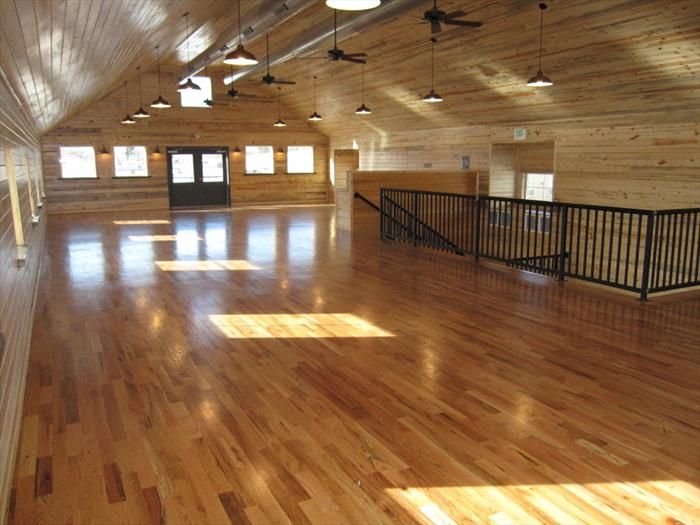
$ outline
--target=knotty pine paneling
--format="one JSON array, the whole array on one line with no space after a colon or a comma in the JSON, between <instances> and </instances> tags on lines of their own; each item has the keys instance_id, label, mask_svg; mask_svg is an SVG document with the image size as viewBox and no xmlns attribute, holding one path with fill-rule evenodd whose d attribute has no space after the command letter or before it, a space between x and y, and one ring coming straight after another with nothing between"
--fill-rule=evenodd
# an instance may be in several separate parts
<instances>
[{"instance_id":1,"label":"knotty pine paneling","mask_svg":"<svg viewBox=\"0 0 700 525\"><path fill-rule=\"evenodd\" d=\"M168 207L167 164L165 151L167 146L228 146L230 151L231 197L232 204L267 203L325 203L333 200L328 175L328 139L311 127L305 119L300 119L283 108L282 115L288 126L281 129L272 125L277 119L277 100L261 91L257 94L249 89L250 97L234 100L225 95L225 88L220 77L213 78L215 107L211 108L179 108L180 97L176 90L175 70L165 71L162 83L164 97L174 106L170 109L159 110L147 107L152 116L130 126L119 124L127 110L124 89L119 90L71 118L42 137L42 151L51 213L130 209L163 209ZM237 146L244 150L246 144L273 145L276 149L290 145L312 145L315 149L315 173L310 175L286 175L286 156L275 153L275 176L245 176L244 153L233 152ZM62 145L90 145L95 146L98 180L61 180L59 149ZM149 152L149 179L118 179L113 177L113 159L111 148L116 145L145 145ZM157 96L157 77L153 73L143 76L144 107ZM133 114L139 107L138 86L131 86L128 111ZM99 153L104 145L111 152L107 155ZM157 145L161 153L153 153Z\"/></svg>"},{"instance_id":2,"label":"knotty pine paneling","mask_svg":"<svg viewBox=\"0 0 700 525\"><path fill-rule=\"evenodd\" d=\"M529 132L527 142L555 142L555 199L559 201L642 208L661 209L700 206L700 125L693 123L614 125L607 119L592 121L574 121L526 126ZM346 135L334 134L331 138L331 149L348 147L355 141L360 147L360 169L405 171L428 164L436 171L457 169L463 155L471 156L471 169L480 171L479 192L485 195L488 191L489 153L491 145L513 142L513 126L470 126L435 130L410 130L385 134L364 130Z\"/></svg>"},{"instance_id":3,"label":"knotty pine paneling","mask_svg":"<svg viewBox=\"0 0 700 525\"><path fill-rule=\"evenodd\" d=\"M27 155L38 161L38 136L28 118L21 110L5 84L0 80L0 329L6 336L6 347L0 358L0 523L4 523L8 505L13 468L15 461L30 342L35 293L44 239L45 219L40 209L39 224L32 224L32 206L30 200L29 176L36 176L37 164L30 166L27 160ZM17 252L7 177L7 158L11 154L14 161L18 189L22 228L28 248L26 264L19 268L17 262Z\"/></svg>"},{"instance_id":4,"label":"knotty pine paneling","mask_svg":"<svg viewBox=\"0 0 700 525\"><path fill-rule=\"evenodd\" d=\"M494 196L516 198L524 198L524 177L526 173L554 173L554 142L518 142L509 144L493 144L491 148L489 183L489 195Z\"/></svg>"}]
</instances>

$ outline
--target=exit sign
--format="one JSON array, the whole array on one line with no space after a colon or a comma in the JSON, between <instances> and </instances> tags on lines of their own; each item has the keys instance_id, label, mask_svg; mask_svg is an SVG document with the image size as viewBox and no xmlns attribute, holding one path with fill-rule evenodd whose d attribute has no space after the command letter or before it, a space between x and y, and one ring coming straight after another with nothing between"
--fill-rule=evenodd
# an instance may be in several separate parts
<instances>
[{"instance_id":1,"label":"exit sign","mask_svg":"<svg viewBox=\"0 0 700 525\"><path fill-rule=\"evenodd\" d=\"M527 137L527 129L525 128L515 128L514 131L514 139L517 140L525 140Z\"/></svg>"}]
</instances>

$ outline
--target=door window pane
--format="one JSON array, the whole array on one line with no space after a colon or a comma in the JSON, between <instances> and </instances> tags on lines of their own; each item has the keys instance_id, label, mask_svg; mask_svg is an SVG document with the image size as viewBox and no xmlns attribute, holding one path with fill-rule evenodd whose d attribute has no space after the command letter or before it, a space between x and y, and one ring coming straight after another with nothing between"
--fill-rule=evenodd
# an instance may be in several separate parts
<instances>
[{"instance_id":1,"label":"door window pane","mask_svg":"<svg viewBox=\"0 0 700 525\"><path fill-rule=\"evenodd\" d=\"M94 147L60 147L61 177L65 179L72 178L97 178Z\"/></svg>"},{"instance_id":2,"label":"door window pane","mask_svg":"<svg viewBox=\"0 0 700 525\"><path fill-rule=\"evenodd\" d=\"M274 174L274 155L273 146L245 146L245 160L246 174Z\"/></svg>"},{"instance_id":3,"label":"door window pane","mask_svg":"<svg viewBox=\"0 0 700 525\"><path fill-rule=\"evenodd\" d=\"M114 155L115 177L146 177L148 176L146 147L142 146L114 146Z\"/></svg>"},{"instance_id":4,"label":"door window pane","mask_svg":"<svg viewBox=\"0 0 700 525\"><path fill-rule=\"evenodd\" d=\"M172 170L173 184L194 183L195 180L193 155L191 154L171 154Z\"/></svg>"},{"instance_id":5,"label":"door window pane","mask_svg":"<svg viewBox=\"0 0 700 525\"><path fill-rule=\"evenodd\" d=\"M287 146L287 173L300 174L309 174L314 173L314 150L313 146Z\"/></svg>"},{"instance_id":6,"label":"door window pane","mask_svg":"<svg viewBox=\"0 0 700 525\"><path fill-rule=\"evenodd\" d=\"M202 177L204 183L217 182L225 182L224 167L224 156L221 154L202 154Z\"/></svg>"}]
</instances>

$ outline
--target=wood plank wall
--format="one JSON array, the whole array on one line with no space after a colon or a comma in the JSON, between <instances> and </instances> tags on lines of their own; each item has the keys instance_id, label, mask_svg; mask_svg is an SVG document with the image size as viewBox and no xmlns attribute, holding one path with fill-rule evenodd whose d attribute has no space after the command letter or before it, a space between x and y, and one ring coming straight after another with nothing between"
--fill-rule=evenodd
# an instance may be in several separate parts
<instances>
[{"instance_id":1,"label":"wood plank wall","mask_svg":"<svg viewBox=\"0 0 700 525\"><path fill-rule=\"evenodd\" d=\"M332 202L333 197L328 175L328 140L304 119L291 115L283 107L282 116L289 126L281 129L272 126L277 118L277 100L264 92L236 101L226 96L221 78L213 78L215 107L210 109L181 107L174 71L164 71L162 83L164 96L174 107L159 111L146 106L157 96L157 76L149 73L143 76L143 104L153 116L130 126L119 124L127 110L123 88L70 118L42 137L42 151L51 213L127 209L163 209L168 207L167 166L165 151L166 146L228 146L230 151L231 199L234 204L261 203L319 203ZM312 145L315 149L315 173L310 175L286 175L286 156L275 154L275 176L244 176L244 154L235 154L234 149L239 146L243 151L246 144L273 145L276 149L290 145ZM98 180L61 180L59 149L62 145L86 145L95 147L96 153L105 145L111 153L97 155ZM149 179L113 179L113 159L111 148L116 145L145 145L149 152ZM138 86L134 84L129 87L129 112L133 113L139 106ZM153 153L157 145L161 153Z\"/></svg>"},{"instance_id":2,"label":"wood plank wall","mask_svg":"<svg viewBox=\"0 0 700 525\"><path fill-rule=\"evenodd\" d=\"M379 214L365 202L352 196L355 192L359 193L376 205L380 207L380 188L400 188L468 194L474 194L477 188L478 180L478 173L465 171L458 172L390 171L386 172L378 171L356 171L351 174L351 180L349 184L350 191L345 194L345 198L352 199L352 231L357 232L378 234L379 228ZM336 195L339 203L340 195Z\"/></svg>"},{"instance_id":3,"label":"wood plank wall","mask_svg":"<svg viewBox=\"0 0 700 525\"><path fill-rule=\"evenodd\" d=\"M15 459L31 336L32 316L46 221L42 210L38 208L38 190L29 186L37 182L39 159L38 136L0 76L0 331L4 332L6 340L5 350L0 357L0 524L5 522ZM14 161L21 217L21 228L28 246L26 262L21 268L17 263L18 252L15 237L10 201L7 162L10 154ZM32 207L40 218L37 224L32 223Z\"/></svg>"},{"instance_id":4,"label":"wood plank wall","mask_svg":"<svg viewBox=\"0 0 700 525\"><path fill-rule=\"evenodd\" d=\"M571 202L657 209L700 206L700 125L696 123L662 123L629 125L609 119L590 120L527 125L529 133L527 143L550 141L555 142L555 200ZM470 156L471 168L480 172L479 194L489 194L489 153L491 145L513 142L513 126L475 126L452 128L397 131L390 133L381 133L381 122L376 122L378 131L369 131L363 128L361 132L331 135L331 149L348 147L355 141L360 147L360 170L390 170L403 171L420 169L427 164L429 170L444 171L459 169L462 156Z\"/></svg>"}]
</instances>

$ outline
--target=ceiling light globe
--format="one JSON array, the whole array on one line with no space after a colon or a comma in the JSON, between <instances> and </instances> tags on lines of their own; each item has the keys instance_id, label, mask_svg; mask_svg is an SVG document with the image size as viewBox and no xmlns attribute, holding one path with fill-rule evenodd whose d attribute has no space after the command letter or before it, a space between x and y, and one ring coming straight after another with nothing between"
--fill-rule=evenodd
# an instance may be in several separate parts
<instances>
[{"instance_id":1,"label":"ceiling light globe","mask_svg":"<svg viewBox=\"0 0 700 525\"><path fill-rule=\"evenodd\" d=\"M376 8L381 4L381 0L326 0L326 6L339 10L356 11L367 10Z\"/></svg>"}]
</instances>

